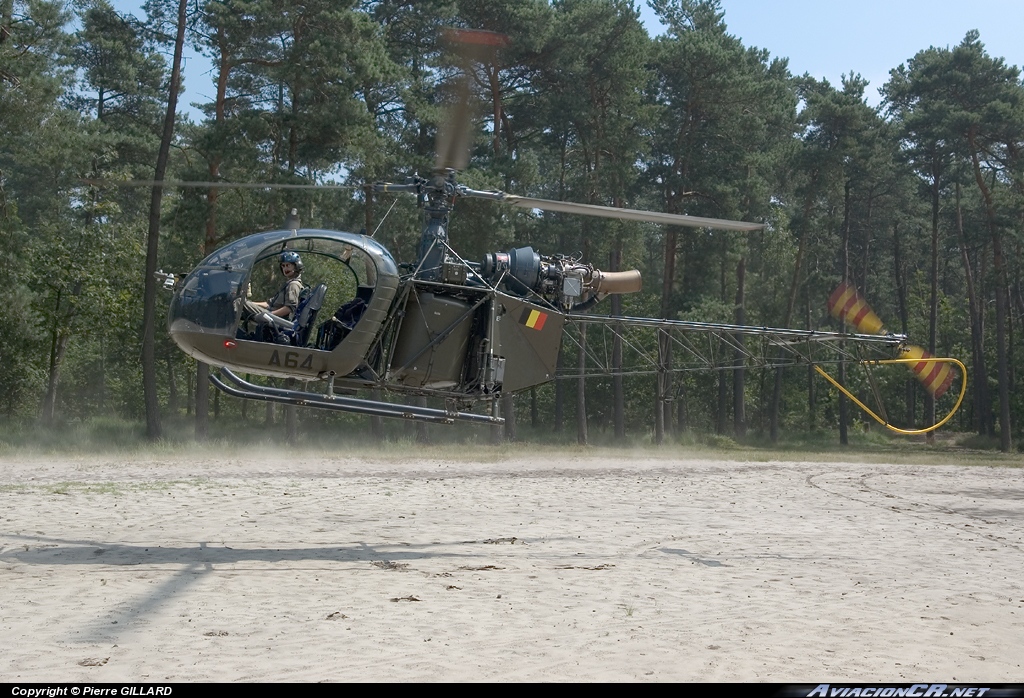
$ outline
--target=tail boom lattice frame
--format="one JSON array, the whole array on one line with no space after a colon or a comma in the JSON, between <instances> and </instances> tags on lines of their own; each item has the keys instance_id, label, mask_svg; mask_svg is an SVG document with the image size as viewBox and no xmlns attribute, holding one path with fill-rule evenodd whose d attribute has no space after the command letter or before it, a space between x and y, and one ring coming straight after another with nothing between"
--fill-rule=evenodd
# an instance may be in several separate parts
<instances>
[{"instance_id":1,"label":"tail boom lattice frame","mask_svg":"<svg viewBox=\"0 0 1024 698\"><path fill-rule=\"evenodd\" d=\"M906 341L906 336L840 333L814 330L801 330L686 321L570 314L566 316L566 343L578 349L585 345L586 360L582 373L578 367L567 368L558 374L560 378L573 378L582 376L651 374L666 371L674 373L691 371L730 370L738 368L768 368L896 358ZM622 365L618 368L614 362L614 348L617 342L622 346ZM666 348L672 353L671 366L665 363ZM587 334L585 344L581 339L584 328Z\"/></svg>"},{"instance_id":2,"label":"tail boom lattice frame","mask_svg":"<svg viewBox=\"0 0 1024 698\"><path fill-rule=\"evenodd\" d=\"M696 322L571 314L566 317L566 344L584 352L584 362L559 371L559 378L568 379L586 376L618 376L746 369L767 369L809 365L873 419L893 432L906 435L926 434L945 424L961 406L966 390L966 368L958 359L924 356L908 343L906 336L893 334L857 334L810 330L801 330ZM961 381L959 395L949 413L935 424L919 429L902 429L882 418L821 367L842 362L857 364L869 369L873 366L903 363L917 372L944 373L946 388L957 374L952 366L959 367ZM869 376L877 400L881 399Z\"/></svg>"}]
</instances>

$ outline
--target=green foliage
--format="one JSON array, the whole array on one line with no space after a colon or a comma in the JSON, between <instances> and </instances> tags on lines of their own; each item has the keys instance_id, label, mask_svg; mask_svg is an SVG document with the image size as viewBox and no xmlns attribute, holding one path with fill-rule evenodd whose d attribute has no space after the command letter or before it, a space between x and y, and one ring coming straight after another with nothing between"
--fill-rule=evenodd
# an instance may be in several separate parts
<instances>
[{"instance_id":1,"label":"green foliage","mask_svg":"<svg viewBox=\"0 0 1024 698\"><path fill-rule=\"evenodd\" d=\"M652 41L627 0L455 0L285 3L278 0L202 0L190 12L189 41L213 61L209 86L187 86L211 97L203 119L177 128L168 176L182 179L293 183L350 182L351 192L182 189L164 192L160 266L184 272L217 247L255 231L277 228L294 207L305 226L368 231L404 262L414 259L421 214L410 198L367 194L359 184L431 171L434 141L457 73L441 39L445 27L483 28L507 35L507 45L471 70L474 110L470 165L459 177L468 186L539 197L768 222L765 232L745 235L544 214L462 199L451 221L450 240L466 259L528 243L547 254L577 252L600 268L640 269L645 291L605 302L605 313L734 323L741 262L745 272L743 313L747 324L837 329L823 302L844 277L856 283L889 328L929 345L934 324L935 352L973 359L968 403L954 427L991 434L1000 429L998 390L1024 371L1021 222L1024 218L1024 94L1018 70L989 55L974 31L955 48L926 48L890 73L882 112L866 104L867 81L851 73L838 85L790 74L785 60L731 36L720 0L653 0L669 33ZM144 21L116 11L106 0L76 3L76 27L63 2L0 0L0 284L9 291L0 309L0 415L23 426L34 418L65 426L59 443L139 442L133 419L142 414L140 347L143 251L149 191L85 185L87 179L146 179L152 175L167 89L166 48L175 2L151 0ZM748 437L707 436L732 418L732 371L677 374L667 386L668 439L689 448L747 448L765 438L774 415L787 448L821 447L838 423L838 394L800 367L782 373L776 403L773 372L747 371L743 391ZM616 444L616 402L624 404L625 444L644 445L659 438L654 425L655 375L627 376L619 393L609 377L590 382L585 407L595 442ZM196 395L195 365L158 332L158 391L175 439L187 440ZM857 396L880 395L894 422L908 425L926 420L924 395L901 366L867 375L851 371L847 383ZM529 395L516 398L521 437L558 442L555 413L568 425L580 408L566 399L575 383L538 389L534 428ZM217 428L259 440L266 410L221 396L214 401ZM340 263L308 254L305 282L329 284L329 307L354 294L354 279ZM364 432L361 416L308 413L309 440L322 429ZM279 282L270 271L254 273L255 295L274 293ZM883 449L875 433L854 428L854 444ZM1024 392L1010 390L1011 423L1024 415ZM1007 333L996 333L996 298L1008 303ZM392 442L411 439L404 424L385 427ZM446 439L481 440L480 432L455 430ZM658 355L654 334L635 348ZM567 346L562 360L573 366L575 350ZM41 438L24 426L22 443ZM956 396L939 400L940 415Z\"/></svg>"}]
</instances>

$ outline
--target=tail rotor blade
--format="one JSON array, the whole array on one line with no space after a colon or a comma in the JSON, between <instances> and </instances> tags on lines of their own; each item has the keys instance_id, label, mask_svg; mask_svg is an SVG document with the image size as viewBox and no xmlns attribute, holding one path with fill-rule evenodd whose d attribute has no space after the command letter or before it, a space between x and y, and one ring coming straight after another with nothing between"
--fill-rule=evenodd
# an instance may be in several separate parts
<instances>
[{"instance_id":1,"label":"tail rotor blade","mask_svg":"<svg viewBox=\"0 0 1024 698\"><path fill-rule=\"evenodd\" d=\"M860 296L856 288L844 280L830 297L827 304L830 314L837 319L842 320L854 326L861 332L867 334L879 334L884 332L884 327L880 319Z\"/></svg>"},{"instance_id":2,"label":"tail rotor blade","mask_svg":"<svg viewBox=\"0 0 1024 698\"><path fill-rule=\"evenodd\" d=\"M918 346L907 346L905 350L906 358L922 359L922 361L907 365L928 392L936 399L940 398L948 390L954 379L958 376L958 372L950 364L923 360L934 358L932 354Z\"/></svg>"},{"instance_id":3,"label":"tail rotor blade","mask_svg":"<svg viewBox=\"0 0 1024 698\"><path fill-rule=\"evenodd\" d=\"M867 334L885 334L885 329L880 319L860 296L855 286L844 280L829 298L827 305L830 315L854 326L861 332ZM935 399L940 398L949 388L958 373L949 363L927 360L935 357L920 346L908 345L904 351L907 358L921 360L916 363L908 364L909 369Z\"/></svg>"}]
</instances>

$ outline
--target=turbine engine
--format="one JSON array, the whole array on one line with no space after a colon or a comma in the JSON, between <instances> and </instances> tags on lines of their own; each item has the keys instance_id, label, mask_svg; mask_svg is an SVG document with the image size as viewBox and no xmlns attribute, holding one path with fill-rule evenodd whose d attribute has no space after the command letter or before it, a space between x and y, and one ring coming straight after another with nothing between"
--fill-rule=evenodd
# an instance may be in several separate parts
<instances>
[{"instance_id":1,"label":"turbine engine","mask_svg":"<svg viewBox=\"0 0 1024 698\"><path fill-rule=\"evenodd\" d=\"M636 270L613 272L605 272L566 256L542 256L530 246L503 252L487 253L479 266L481 278L511 294L523 297L536 293L564 310L585 310L610 294L634 293L640 290L642 285L640 272Z\"/></svg>"}]
</instances>

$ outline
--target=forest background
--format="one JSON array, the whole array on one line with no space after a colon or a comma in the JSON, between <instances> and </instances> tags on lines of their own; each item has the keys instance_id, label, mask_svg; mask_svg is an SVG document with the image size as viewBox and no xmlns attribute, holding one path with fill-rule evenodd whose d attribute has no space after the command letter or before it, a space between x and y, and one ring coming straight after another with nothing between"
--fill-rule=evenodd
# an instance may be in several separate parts
<instances>
[{"instance_id":1,"label":"forest background","mask_svg":"<svg viewBox=\"0 0 1024 698\"><path fill-rule=\"evenodd\" d=\"M666 33L652 39L633 3L622 0L397 1L151 0L137 18L101 0L0 0L0 288L0 419L8 440L30 428L112 423L110 435L144 431L156 439L172 425L194 426L196 436L251 432L300 438L324 429L390 439L406 429L361 417L265 408L208 392L203 369L173 346L160 324L144 327L147 254L164 269L186 271L213 249L249 233L281 227L286 213L296 207L305 226L372 231L400 258L411 256L420 228L414 202L380 196L369 201L358 184L429 171L446 86L452 78L440 41L445 26L483 28L506 34L510 43L473 76L482 111L464 184L533 196L769 223L764 233L737 235L506 211L466 200L452 218L452 241L467 258L528 243L545 252L581 251L598 266L641 269L645 291L613 302L603 312L756 325L837 329L824 302L844 277L857 285L890 327L938 354L960 357L971 369L967 401L950 426L1010 451L1024 405L1013 389L1022 358L1021 230L1024 223L1024 90L1018 69L989 54L976 31L951 48L926 48L892 70L874 107L861 76L848 74L837 84L790 72L787 62L730 35L718 0L651 0ZM516 398L509 436L531 439L679 439L694 432L776 440L817 432L847 438L848 419L838 396L807 371L740 376L734 371L679 376L669 401L657 403L654 377L589 381L585 402L563 380ZM174 47L179 27L184 40L211 61L212 98L198 117L177 113ZM87 184L91 181L151 180L162 159L166 179L271 183L351 183L348 191L169 188L158 198L147 189ZM880 394L906 424L927 422L935 406L904 370L880 377ZM170 294L153 296L155 317L163 317Z\"/></svg>"}]
</instances>

